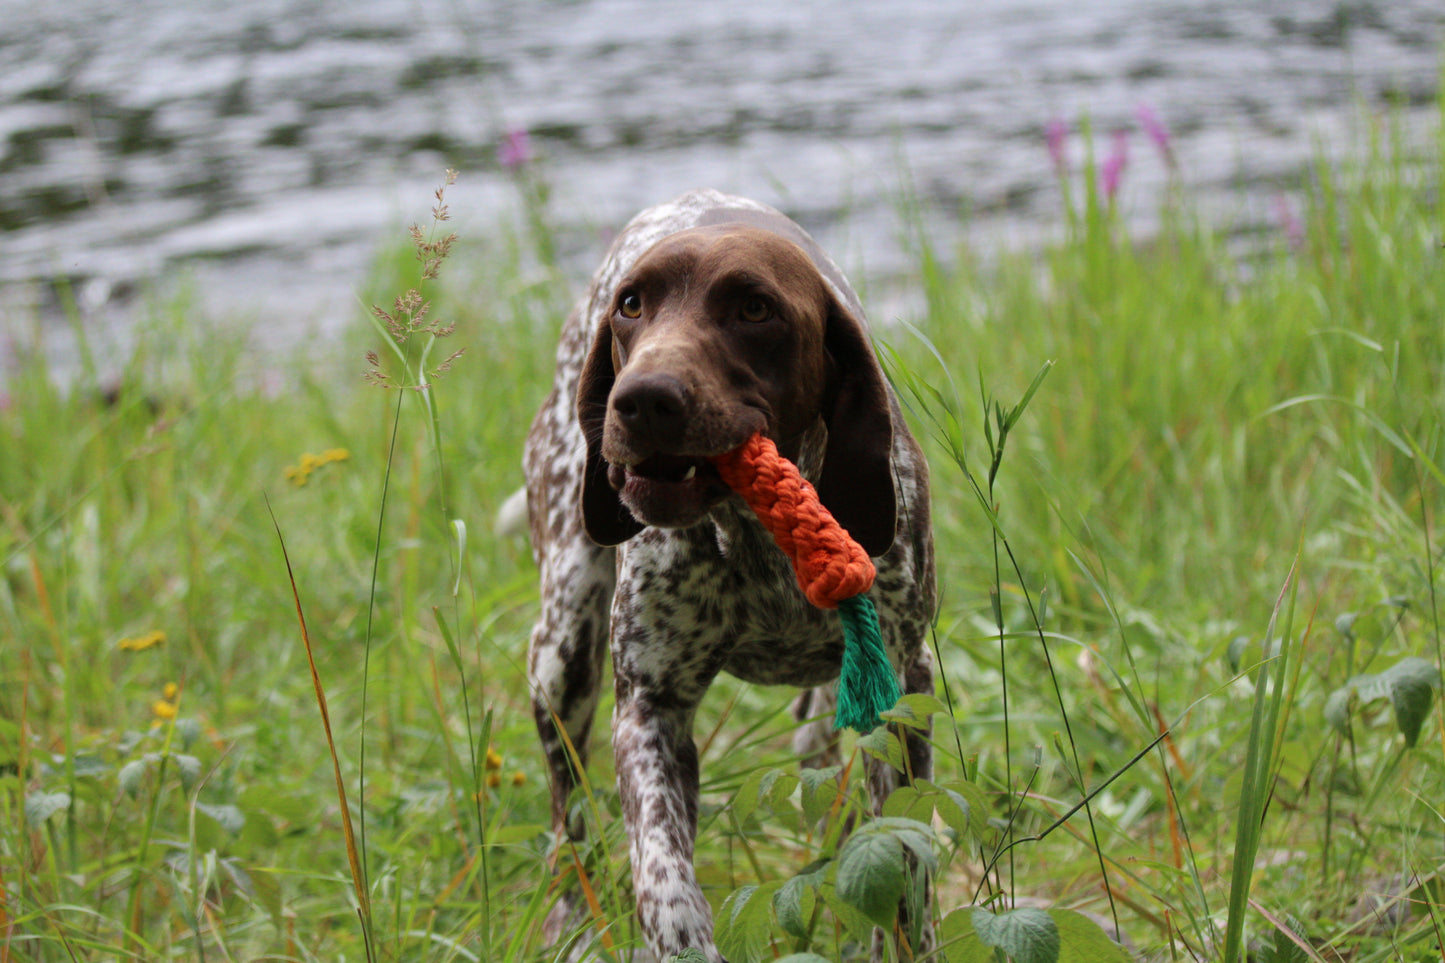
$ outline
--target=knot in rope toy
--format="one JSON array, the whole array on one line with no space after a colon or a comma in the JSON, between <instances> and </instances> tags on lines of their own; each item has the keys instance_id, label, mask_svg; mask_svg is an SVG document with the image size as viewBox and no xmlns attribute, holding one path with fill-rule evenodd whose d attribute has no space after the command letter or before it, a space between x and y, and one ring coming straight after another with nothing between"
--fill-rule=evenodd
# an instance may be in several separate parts
<instances>
[{"instance_id":1,"label":"knot in rope toy","mask_svg":"<svg viewBox=\"0 0 1445 963\"><path fill-rule=\"evenodd\" d=\"M899 696L897 681L883 645L876 610L865 594L874 581L875 567L862 546L852 539L821 502L813 486L803 479L796 466L780 455L773 441L758 433L737 449L711 459L725 484L744 499L792 563L802 592L814 607L839 610L844 636L844 651L838 688L835 727L867 732L878 726L880 713L893 707Z\"/></svg>"}]
</instances>

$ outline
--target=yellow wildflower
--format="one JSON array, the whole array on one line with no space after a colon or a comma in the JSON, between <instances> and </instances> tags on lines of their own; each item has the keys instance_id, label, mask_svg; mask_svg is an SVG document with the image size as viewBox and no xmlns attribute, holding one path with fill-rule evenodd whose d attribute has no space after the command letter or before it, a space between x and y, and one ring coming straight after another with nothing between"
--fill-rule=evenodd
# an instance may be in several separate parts
<instances>
[{"instance_id":1,"label":"yellow wildflower","mask_svg":"<svg viewBox=\"0 0 1445 963\"><path fill-rule=\"evenodd\" d=\"M526 781L526 775L521 771L517 771L513 773L511 782L514 787L520 787L524 785Z\"/></svg>"},{"instance_id":2,"label":"yellow wildflower","mask_svg":"<svg viewBox=\"0 0 1445 963\"><path fill-rule=\"evenodd\" d=\"M501 783L501 778L500 773L495 771L488 774L486 783L488 787L494 789L499 787Z\"/></svg>"},{"instance_id":3,"label":"yellow wildflower","mask_svg":"<svg viewBox=\"0 0 1445 963\"><path fill-rule=\"evenodd\" d=\"M142 651L161 644L166 640L165 633L157 630L149 632L139 636L122 638L117 645L121 651Z\"/></svg>"},{"instance_id":4,"label":"yellow wildflower","mask_svg":"<svg viewBox=\"0 0 1445 963\"><path fill-rule=\"evenodd\" d=\"M495 748L489 746L487 750L485 761L485 768L489 771L494 771L498 770L502 767L503 759L500 753L495 750Z\"/></svg>"},{"instance_id":5,"label":"yellow wildflower","mask_svg":"<svg viewBox=\"0 0 1445 963\"><path fill-rule=\"evenodd\" d=\"M164 700L156 700L152 706L152 712L158 719L165 720L171 720L175 718L177 714L177 707L175 703Z\"/></svg>"},{"instance_id":6,"label":"yellow wildflower","mask_svg":"<svg viewBox=\"0 0 1445 963\"><path fill-rule=\"evenodd\" d=\"M319 455L308 452L303 453L299 458L297 465L287 466L284 470L284 476L298 487L306 485L310 475L316 470L329 463L349 460L350 456L349 450L344 448L332 448L324 451Z\"/></svg>"},{"instance_id":7,"label":"yellow wildflower","mask_svg":"<svg viewBox=\"0 0 1445 963\"><path fill-rule=\"evenodd\" d=\"M174 702L179 691L178 684L171 682L164 685L163 690L163 695L166 700Z\"/></svg>"}]
</instances>

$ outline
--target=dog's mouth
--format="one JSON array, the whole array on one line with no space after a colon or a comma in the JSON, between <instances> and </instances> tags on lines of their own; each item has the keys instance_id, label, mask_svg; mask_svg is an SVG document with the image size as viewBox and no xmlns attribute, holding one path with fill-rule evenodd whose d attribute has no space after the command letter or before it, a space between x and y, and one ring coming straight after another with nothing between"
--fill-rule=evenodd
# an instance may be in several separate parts
<instances>
[{"instance_id":1,"label":"dog's mouth","mask_svg":"<svg viewBox=\"0 0 1445 963\"><path fill-rule=\"evenodd\" d=\"M685 486L704 487L711 483L721 483L721 479L709 461L701 457L658 453L638 462L626 465L614 464L609 465L609 481L616 490L621 491L632 482L664 486Z\"/></svg>"},{"instance_id":2,"label":"dog's mouth","mask_svg":"<svg viewBox=\"0 0 1445 963\"><path fill-rule=\"evenodd\" d=\"M631 512L641 523L665 527L683 527L696 523L714 503L729 492L714 467L705 457L657 453L633 464L609 464L608 480Z\"/></svg>"}]
</instances>

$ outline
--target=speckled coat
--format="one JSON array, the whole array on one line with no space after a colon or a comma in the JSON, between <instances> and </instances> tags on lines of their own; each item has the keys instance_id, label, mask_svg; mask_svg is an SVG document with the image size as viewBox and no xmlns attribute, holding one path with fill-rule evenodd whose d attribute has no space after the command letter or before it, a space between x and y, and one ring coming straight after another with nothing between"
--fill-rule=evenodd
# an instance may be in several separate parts
<instances>
[{"instance_id":1,"label":"speckled coat","mask_svg":"<svg viewBox=\"0 0 1445 963\"><path fill-rule=\"evenodd\" d=\"M732 449L755 430L766 431L818 489L825 504L874 556L879 575L871 592L889 654L905 692L932 692L931 658L924 640L936 606L926 465L872 354L858 299L833 263L795 223L764 205L711 191L696 191L641 213L620 233L561 335L554 388L535 419L524 454L530 522L543 606L530 643L529 666L537 725L550 769L554 827L577 837L582 825L568 814L568 795L578 783L571 752L585 765L609 640L616 696L611 733L641 929L658 960L691 946L717 961L710 912L693 870L699 775L693 728L696 708L721 670L755 683L798 685L799 753L816 765L835 753L829 714L843 646L837 615L807 604L786 559L741 500L698 477L690 460ZM547 922L550 940L568 936L586 921L585 911L565 896ZM877 806L901 775L875 764L868 776ZM908 740L912 775L926 778L931 762L926 740ZM588 958L583 938L572 958Z\"/></svg>"}]
</instances>

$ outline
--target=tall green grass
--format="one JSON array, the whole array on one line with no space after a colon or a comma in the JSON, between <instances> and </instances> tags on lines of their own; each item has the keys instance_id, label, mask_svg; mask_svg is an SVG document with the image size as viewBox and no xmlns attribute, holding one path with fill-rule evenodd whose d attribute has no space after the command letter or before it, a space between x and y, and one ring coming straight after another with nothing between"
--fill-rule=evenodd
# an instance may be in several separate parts
<instances>
[{"instance_id":1,"label":"tall green grass","mask_svg":"<svg viewBox=\"0 0 1445 963\"><path fill-rule=\"evenodd\" d=\"M738 960L808 950L834 960L859 952L863 913L844 898L867 851L927 844L940 868L933 890L947 960L1044 951L1016 934L1053 925L1067 954L1106 953L1069 909L1116 923L1131 952L1152 959L1439 959L1445 852L1445 746L1438 692L1445 334L1441 140L1408 151L1384 124L1361 152L1288 190L1305 230L1238 241L1170 195L1159 235L1135 239L1086 179L1071 185L1063 239L1028 253L917 248L919 311L874 325L933 467L942 604L935 636L947 708L934 713L939 785L898 801L885 820L842 838L855 793L795 770L782 692L723 683L698 722L705 784L699 868ZM600 751L591 771L588 845L556 851L525 681L525 642L537 601L526 544L491 534L492 513L519 483L521 438L548 385L555 333L570 300L535 211L528 228L461 245L425 295L466 353L425 393L363 385L364 355L384 342L359 320L352 373L309 375L305 357L278 361L268 387L239 377L245 346L186 343L184 302L163 306L115 384L57 382L38 353L6 378L0 442L0 959L548 960L537 938L558 867L567 886L584 880L619 952L636 939L610 759ZM362 927L333 776L276 529L284 536L355 822L370 920ZM380 254L364 301L384 305L418 283L411 245Z\"/></svg>"}]
</instances>

